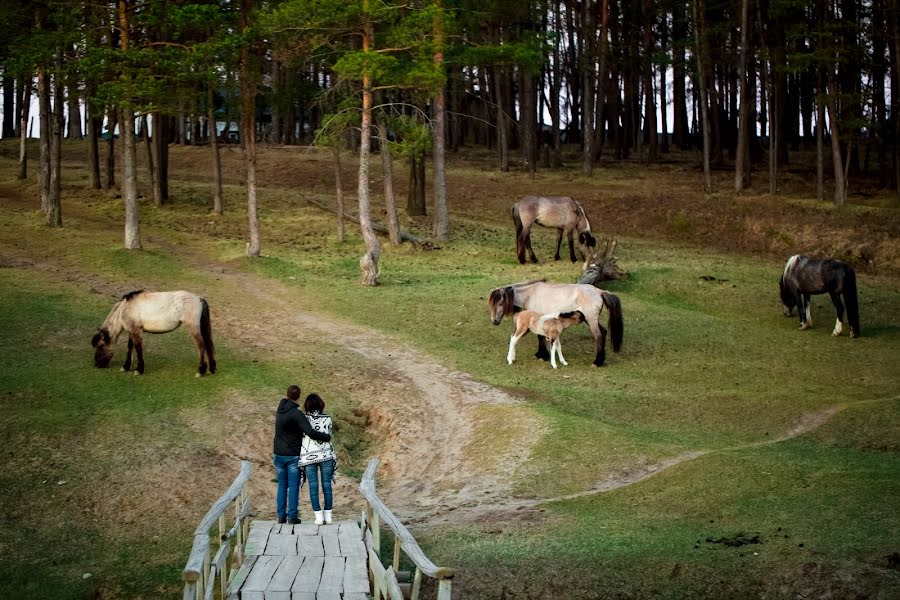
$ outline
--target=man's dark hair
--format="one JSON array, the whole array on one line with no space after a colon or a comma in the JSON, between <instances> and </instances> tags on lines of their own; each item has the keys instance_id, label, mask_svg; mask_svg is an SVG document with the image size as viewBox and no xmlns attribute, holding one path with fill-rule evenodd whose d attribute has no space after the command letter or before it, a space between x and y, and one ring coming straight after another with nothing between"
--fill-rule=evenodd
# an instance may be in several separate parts
<instances>
[{"instance_id":1,"label":"man's dark hair","mask_svg":"<svg viewBox=\"0 0 900 600\"><path fill-rule=\"evenodd\" d=\"M306 397L304 405L304 411L308 413L311 412L321 412L325 409L325 404L323 400L319 395L312 393Z\"/></svg>"},{"instance_id":2,"label":"man's dark hair","mask_svg":"<svg viewBox=\"0 0 900 600\"><path fill-rule=\"evenodd\" d=\"M288 399L295 401L299 400L301 393L301 388L296 385L291 385L287 390L287 395Z\"/></svg>"}]
</instances>

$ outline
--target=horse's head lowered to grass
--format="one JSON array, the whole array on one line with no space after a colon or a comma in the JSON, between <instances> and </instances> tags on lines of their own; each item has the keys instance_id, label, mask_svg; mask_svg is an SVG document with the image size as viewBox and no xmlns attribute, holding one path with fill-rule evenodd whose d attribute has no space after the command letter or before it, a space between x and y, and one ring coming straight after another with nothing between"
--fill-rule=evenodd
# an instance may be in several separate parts
<instances>
[{"instance_id":1,"label":"horse's head lowered to grass","mask_svg":"<svg viewBox=\"0 0 900 600\"><path fill-rule=\"evenodd\" d=\"M94 361L95 367L102 368L106 368L112 360L114 353L110 332L105 328L101 328L92 338L91 343L95 350Z\"/></svg>"}]
</instances>

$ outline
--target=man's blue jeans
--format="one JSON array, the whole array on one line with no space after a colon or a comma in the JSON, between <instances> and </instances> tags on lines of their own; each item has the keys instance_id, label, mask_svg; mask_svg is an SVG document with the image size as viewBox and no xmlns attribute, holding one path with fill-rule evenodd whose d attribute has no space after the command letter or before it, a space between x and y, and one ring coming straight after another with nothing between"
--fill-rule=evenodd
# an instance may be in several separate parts
<instances>
[{"instance_id":1,"label":"man's blue jeans","mask_svg":"<svg viewBox=\"0 0 900 600\"><path fill-rule=\"evenodd\" d=\"M319 499L319 474L321 470L322 487L324 498L324 510L332 510L332 480L335 464L333 460L329 460L322 463L307 465L304 467L306 477L309 482L309 492L311 504L314 511L318 511L322 510Z\"/></svg>"},{"instance_id":2,"label":"man's blue jeans","mask_svg":"<svg viewBox=\"0 0 900 600\"><path fill-rule=\"evenodd\" d=\"M298 504L300 471L299 470L299 456L293 456L273 455L273 461L277 474L278 484L276 501L278 519L296 519L298 514L297 510Z\"/></svg>"}]
</instances>

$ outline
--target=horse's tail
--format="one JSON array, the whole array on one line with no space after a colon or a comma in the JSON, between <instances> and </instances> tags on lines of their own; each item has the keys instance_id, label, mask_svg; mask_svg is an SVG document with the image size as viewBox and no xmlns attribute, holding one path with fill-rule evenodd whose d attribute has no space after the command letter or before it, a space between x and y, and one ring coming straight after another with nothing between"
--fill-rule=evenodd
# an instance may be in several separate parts
<instances>
[{"instance_id":1,"label":"horse's tail","mask_svg":"<svg viewBox=\"0 0 900 600\"><path fill-rule=\"evenodd\" d=\"M612 347L615 352L619 352L622 345L624 333L624 326L622 314L621 302L617 296L608 292L604 291L600 293L609 313L608 324L610 332Z\"/></svg>"},{"instance_id":2,"label":"horse's tail","mask_svg":"<svg viewBox=\"0 0 900 600\"><path fill-rule=\"evenodd\" d=\"M200 300L202 308L201 309L200 326L201 334L208 359L210 373L215 373L216 369L215 353L211 327L210 313L208 304L206 300L202 298Z\"/></svg>"},{"instance_id":3,"label":"horse's tail","mask_svg":"<svg viewBox=\"0 0 900 600\"><path fill-rule=\"evenodd\" d=\"M519 212L519 208L518 203L514 203L511 208L511 213L515 226L517 238L521 235L523 228L522 221Z\"/></svg>"},{"instance_id":4,"label":"horse's tail","mask_svg":"<svg viewBox=\"0 0 900 600\"><path fill-rule=\"evenodd\" d=\"M848 267L844 282L842 291L847 311L847 316L853 336L860 336L860 331L859 310L858 301L856 277L854 269Z\"/></svg>"}]
</instances>

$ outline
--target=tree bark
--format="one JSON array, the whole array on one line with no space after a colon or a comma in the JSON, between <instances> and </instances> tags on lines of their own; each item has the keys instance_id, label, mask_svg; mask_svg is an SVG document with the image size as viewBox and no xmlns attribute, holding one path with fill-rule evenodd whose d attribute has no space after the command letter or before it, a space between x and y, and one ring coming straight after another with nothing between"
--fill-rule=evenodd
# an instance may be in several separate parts
<instances>
[{"instance_id":1,"label":"tree bark","mask_svg":"<svg viewBox=\"0 0 900 600\"><path fill-rule=\"evenodd\" d=\"M735 191L739 192L750 183L749 139L750 115L750 105L747 81L747 56L749 41L749 0L741 0L741 45L738 72L739 98L739 112L738 135L735 162Z\"/></svg>"},{"instance_id":2,"label":"tree bark","mask_svg":"<svg viewBox=\"0 0 900 600\"><path fill-rule=\"evenodd\" d=\"M434 96L432 121L433 133L433 203L434 209L433 236L440 241L446 241L449 236L449 220L445 170L445 144L446 140L445 129L446 117L444 63L443 47L444 43L443 28L443 0L435 0L436 13L434 19L434 42L436 50L433 56L434 65L440 72L442 81ZM386 135L382 145L386 147L387 142ZM394 232L391 231L391 241L394 242ZM388 152L388 167L390 164L390 157ZM396 210L392 217L396 219Z\"/></svg>"},{"instance_id":3,"label":"tree bark","mask_svg":"<svg viewBox=\"0 0 900 600\"><path fill-rule=\"evenodd\" d=\"M582 41L583 45L582 58L582 175L588 177L592 176L593 168L593 156L592 144L594 135L593 128L593 107L595 88L594 84L595 72L595 64L593 51L596 34L593 24L593 7L596 0L582 0L583 7L582 28Z\"/></svg>"},{"instance_id":4,"label":"tree bark","mask_svg":"<svg viewBox=\"0 0 900 600\"><path fill-rule=\"evenodd\" d=\"M494 68L495 73L494 80L496 95L496 123L498 139L498 153L500 172L509 172L509 160L508 121L505 110L506 101L505 82L505 76L502 67L498 66Z\"/></svg>"},{"instance_id":5,"label":"tree bark","mask_svg":"<svg viewBox=\"0 0 900 600\"><path fill-rule=\"evenodd\" d=\"M2 80L3 94L3 110L2 137L5 138L13 137L15 130L15 116L16 114L14 106L15 100L15 90L14 79L8 75L7 71L5 68Z\"/></svg>"},{"instance_id":6,"label":"tree bark","mask_svg":"<svg viewBox=\"0 0 900 600\"><path fill-rule=\"evenodd\" d=\"M218 141L218 136L214 105L213 88L211 83L207 85L207 114L209 122L209 139L214 162L213 183L213 209L215 213L220 215L224 213L223 201L221 156Z\"/></svg>"},{"instance_id":7,"label":"tree bark","mask_svg":"<svg viewBox=\"0 0 900 600\"><path fill-rule=\"evenodd\" d=\"M689 132L686 97L685 68L685 56L686 14L684 1L673 4L673 27L672 31L673 45L673 144L683 150L689 147Z\"/></svg>"},{"instance_id":8,"label":"tree bark","mask_svg":"<svg viewBox=\"0 0 900 600\"><path fill-rule=\"evenodd\" d=\"M358 181L358 196L360 229L366 245L366 251L360 259L360 266L362 277L362 284L368 286L377 286L380 274L378 264L380 256L380 243L372 228L370 215L369 178L372 111L372 86L371 75L366 69L362 78L363 98L361 120ZM368 19L368 0L364 0L363 12L367 20L364 27L363 44L363 52L368 54L373 34L372 26Z\"/></svg>"},{"instance_id":9,"label":"tree bark","mask_svg":"<svg viewBox=\"0 0 900 600\"><path fill-rule=\"evenodd\" d=\"M117 111L114 107L110 107L107 113L108 131L107 146L106 169L106 189L111 190L116 187L115 170L116 153L115 148L115 131L118 124L118 115Z\"/></svg>"},{"instance_id":10,"label":"tree bark","mask_svg":"<svg viewBox=\"0 0 900 600\"><path fill-rule=\"evenodd\" d=\"M549 104L550 108L552 149L551 156L551 166L556 169L562 165L561 156L560 111L561 72L560 63L560 42L561 36L557 35L554 41L552 56L552 63ZM560 2L556 1L554 5L554 27L557 32L562 33L562 25L560 15Z\"/></svg>"},{"instance_id":11,"label":"tree bark","mask_svg":"<svg viewBox=\"0 0 900 600\"><path fill-rule=\"evenodd\" d=\"M81 121L81 110L78 91L77 77L73 76L69 86L67 86L68 92L67 102L68 114L67 130L66 137L69 139L82 139L83 135Z\"/></svg>"},{"instance_id":12,"label":"tree bark","mask_svg":"<svg viewBox=\"0 0 900 600\"><path fill-rule=\"evenodd\" d=\"M49 210L50 196L51 149L50 145L51 131L51 89L50 78L45 65L41 64L38 69L39 114L40 126L40 155L39 162L40 168L41 208L45 216Z\"/></svg>"},{"instance_id":13,"label":"tree bark","mask_svg":"<svg viewBox=\"0 0 900 600\"><path fill-rule=\"evenodd\" d=\"M90 189L101 190L99 147L99 132L102 120L95 116L95 109L91 104L92 93L87 93L87 101L85 106L86 122L86 131L88 143L88 162L89 184Z\"/></svg>"},{"instance_id":14,"label":"tree bark","mask_svg":"<svg viewBox=\"0 0 900 600\"><path fill-rule=\"evenodd\" d=\"M154 159L149 126L149 118L147 114L143 114L141 117L141 126L142 138L145 151L147 166L148 177L155 189L156 186L155 182L157 178L157 173L154 167ZM156 201L156 197L154 195L154 201Z\"/></svg>"},{"instance_id":15,"label":"tree bark","mask_svg":"<svg viewBox=\"0 0 900 600\"><path fill-rule=\"evenodd\" d=\"M62 70L62 49L57 52L56 63L56 72L53 77L54 97L54 102L52 114L50 118L50 141L49 145L50 161L49 165L50 175L48 202L46 216L47 224L53 227L62 227L61 202L61 162L64 121L63 115L65 98L63 93L64 87L61 74Z\"/></svg>"},{"instance_id":16,"label":"tree bark","mask_svg":"<svg viewBox=\"0 0 900 600\"><path fill-rule=\"evenodd\" d=\"M397 212L393 181L393 168L391 155L387 137L387 129L384 123L384 118L381 115L377 120L377 128L380 144L379 144L382 161L384 190L386 211L388 219L388 227L390 242L394 245L399 245L401 242L400 229Z\"/></svg>"},{"instance_id":17,"label":"tree bark","mask_svg":"<svg viewBox=\"0 0 900 600\"><path fill-rule=\"evenodd\" d=\"M20 110L19 138L19 168L17 178L21 180L27 179L27 131L30 113L30 109L32 92L32 73L28 73L22 87L22 93L19 106Z\"/></svg>"},{"instance_id":18,"label":"tree bark","mask_svg":"<svg viewBox=\"0 0 900 600\"><path fill-rule=\"evenodd\" d=\"M708 97L706 87L706 79L704 75L704 66L705 60L703 51L704 45L701 39L706 35L705 28L699 15L706 9L702 0L692 0L697 54L696 58L699 83L703 141L703 181L704 191L709 194L712 190L710 167L710 140L708 106Z\"/></svg>"},{"instance_id":19,"label":"tree bark","mask_svg":"<svg viewBox=\"0 0 900 600\"><path fill-rule=\"evenodd\" d=\"M654 72L652 63L653 45L652 29L654 14L653 0L643 0L644 20L644 44L645 64L644 68L645 106L645 125L648 133L649 143L648 157L649 161L654 162L658 160L658 141L655 96L653 88Z\"/></svg>"},{"instance_id":20,"label":"tree bark","mask_svg":"<svg viewBox=\"0 0 900 600\"><path fill-rule=\"evenodd\" d=\"M334 161L336 192L337 237L338 241L342 243L345 239L344 222L344 206L342 184L342 175L340 149L339 145L335 143L332 148Z\"/></svg>"},{"instance_id":21,"label":"tree bark","mask_svg":"<svg viewBox=\"0 0 900 600\"><path fill-rule=\"evenodd\" d=\"M134 250L141 249L140 235L136 163L136 147L134 127L134 114L131 102L131 74L126 72L125 104L121 114L123 145L123 197L125 208L125 231L124 244L126 249ZM130 35L130 29L128 13L128 0L118 0L118 11L122 51L126 53L129 49Z\"/></svg>"},{"instance_id":22,"label":"tree bark","mask_svg":"<svg viewBox=\"0 0 900 600\"><path fill-rule=\"evenodd\" d=\"M426 208L424 191L425 187L424 176L425 172L424 163L425 159L424 155L418 156L413 154L409 157L410 163L409 186L407 200L407 207L406 211L408 216L426 216Z\"/></svg>"},{"instance_id":23,"label":"tree bark","mask_svg":"<svg viewBox=\"0 0 900 600\"><path fill-rule=\"evenodd\" d=\"M252 76L250 41L245 41L241 49L241 92L242 112L241 116L242 126L241 136L243 143L246 170L249 236L251 240L247 243L246 252L247 257L260 257L261 249L257 207L256 154L255 109L256 83ZM241 14L243 30L246 36L250 28L250 17L254 2L253 0L241 0Z\"/></svg>"}]
</instances>

